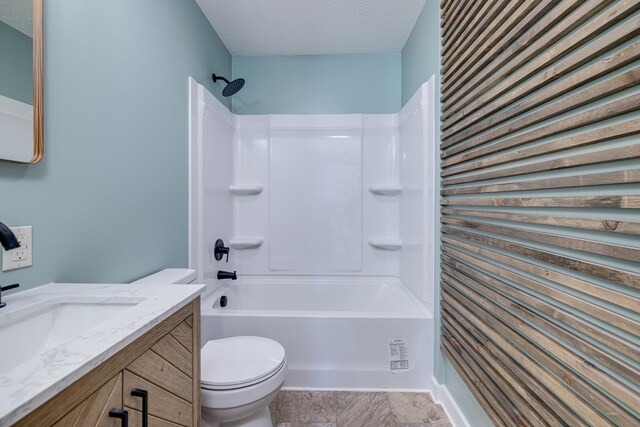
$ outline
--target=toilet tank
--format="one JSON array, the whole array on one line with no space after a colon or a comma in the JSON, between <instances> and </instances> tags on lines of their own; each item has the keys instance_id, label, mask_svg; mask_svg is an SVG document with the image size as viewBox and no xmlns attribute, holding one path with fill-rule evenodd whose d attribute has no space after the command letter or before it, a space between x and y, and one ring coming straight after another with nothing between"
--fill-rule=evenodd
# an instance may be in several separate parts
<instances>
[{"instance_id":1,"label":"toilet tank","mask_svg":"<svg viewBox=\"0 0 640 427\"><path fill-rule=\"evenodd\" d=\"M132 283L137 284L188 284L193 282L196 278L196 271L191 269L175 268L168 268L170 269L165 269L151 275L142 278Z\"/></svg>"}]
</instances>

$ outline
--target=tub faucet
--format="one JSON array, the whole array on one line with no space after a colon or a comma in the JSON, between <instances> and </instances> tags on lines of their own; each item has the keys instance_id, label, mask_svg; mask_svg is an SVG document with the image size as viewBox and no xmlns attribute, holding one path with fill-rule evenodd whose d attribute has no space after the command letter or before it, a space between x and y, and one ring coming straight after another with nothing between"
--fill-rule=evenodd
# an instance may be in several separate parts
<instances>
[{"instance_id":1,"label":"tub faucet","mask_svg":"<svg viewBox=\"0 0 640 427\"><path fill-rule=\"evenodd\" d=\"M236 271L232 272L224 271L218 271L217 275L217 279L220 280L226 279L237 280L237 276Z\"/></svg>"}]
</instances>

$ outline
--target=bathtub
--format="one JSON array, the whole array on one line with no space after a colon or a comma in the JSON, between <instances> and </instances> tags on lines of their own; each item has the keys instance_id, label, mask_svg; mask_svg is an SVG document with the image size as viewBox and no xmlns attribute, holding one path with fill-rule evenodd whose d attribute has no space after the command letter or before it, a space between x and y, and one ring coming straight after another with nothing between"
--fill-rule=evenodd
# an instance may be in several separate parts
<instances>
[{"instance_id":1,"label":"bathtub","mask_svg":"<svg viewBox=\"0 0 640 427\"><path fill-rule=\"evenodd\" d=\"M421 303L398 278L381 277L252 276L245 276L221 286L219 281L211 281L202 301L202 336L203 344L208 340L240 335L253 335L271 338L281 343L286 350L289 366L285 389L374 390L430 391L433 372L434 319L431 310ZM221 306L222 297L226 297L226 307Z\"/></svg>"}]
</instances>

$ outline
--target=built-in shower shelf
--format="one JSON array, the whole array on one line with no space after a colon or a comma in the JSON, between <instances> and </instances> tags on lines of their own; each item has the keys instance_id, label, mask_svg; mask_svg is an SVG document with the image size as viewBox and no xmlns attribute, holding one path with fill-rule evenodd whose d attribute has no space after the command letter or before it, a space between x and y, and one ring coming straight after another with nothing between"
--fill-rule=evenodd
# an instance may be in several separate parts
<instances>
[{"instance_id":1,"label":"built-in shower shelf","mask_svg":"<svg viewBox=\"0 0 640 427\"><path fill-rule=\"evenodd\" d=\"M402 191L402 186L398 184L378 184L376 185L369 185L368 190L372 193L377 195L388 196L394 196L400 194Z\"/></svg>"},{"instance_id":2,"label":"built-in shower shelf","mask_svg":"<svg viewBox=\"0 0 640 427\"><path fill-rule=\"evenodd\" d=\"M229 246L233 249L239 250L246 249L251 249L260 247L263 243L264 239L261 237L238 237L232 238L229 242Z\"/></svg>"},{"instance_id":3,"label":"built-in shower shelf","mask_svg":"<svg viewBox=\"0 0 640 427\"><path fill-rule=\"evenodd\" d=\"M403 243L401 239L397 238L368 238L368 242L371 246L379 249L388 250L397 250L401 249Z\"/></svg>"},{"instance_id":4,"label":"built-in shower shelf","mask_svg":"<svg viewBox=\"0 0 640 427\"><path fill-rule=\"evenodd\" d=\"M228 190L233 194L239 196L243 196L256 195L262 193L264 189L263 185L231 185Z\"/></svg>"}]
</instances>

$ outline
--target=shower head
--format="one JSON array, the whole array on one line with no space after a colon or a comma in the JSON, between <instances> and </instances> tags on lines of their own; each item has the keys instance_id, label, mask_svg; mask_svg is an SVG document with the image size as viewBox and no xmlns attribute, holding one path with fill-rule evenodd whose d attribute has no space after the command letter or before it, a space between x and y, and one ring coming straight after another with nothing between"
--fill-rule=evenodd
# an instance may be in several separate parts
<instances>
[{"instance_id":1,"label":"shower head","mask_svg":"<svg viewBox=\"0 0 640 427\"><path fill-rule=\"evenodd\" d=\"M225 87L222 92L223 96L228 97L233 95L240 91L245 84L245 80L241 78L230 81L223 77L212 74L212 78L215 83L218 80L222 80L228 84Z\"/></svg>"}]
</instances>

